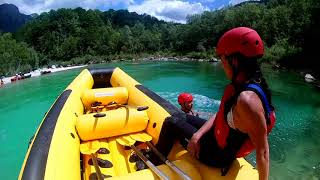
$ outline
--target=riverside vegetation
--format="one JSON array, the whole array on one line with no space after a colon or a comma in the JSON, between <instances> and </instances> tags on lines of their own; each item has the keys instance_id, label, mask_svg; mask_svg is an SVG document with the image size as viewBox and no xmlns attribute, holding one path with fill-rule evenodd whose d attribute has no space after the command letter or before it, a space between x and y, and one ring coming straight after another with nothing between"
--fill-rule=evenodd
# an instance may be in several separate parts
<instances>
[{"instance_id":1,"label":"riverside vegetation","mask_svg":"<svg viewBox=\"0 0 320 180\"><path fill-rule=\"evenodd\" d=\"M317 56L317 47L312 44L320 41L320 19L320 2L316 0L266 0L258 2L248 2L214 11L207 11L197 15L187 16L187 24L181 24L161 21L146 14L141 15L125 10L110 10L103 12L96 10L85 10L81 8L52 10L41 14L34 18L13 34L3 32L0 36L0 74L9 75L21 71L29 71L36 68L55 64L66 65L72 65L105 62L116 59L135 59L152 56L163 57L169 56L174 57L201 58L208 59L215 56L214 48L220 36L227 30L237 26L247 26L257 30L265 42L266 53L262 61L271 63L277 66L297 68L308 68L319 74L318 63L314 60Z\"/></svg>"}]
</instances>

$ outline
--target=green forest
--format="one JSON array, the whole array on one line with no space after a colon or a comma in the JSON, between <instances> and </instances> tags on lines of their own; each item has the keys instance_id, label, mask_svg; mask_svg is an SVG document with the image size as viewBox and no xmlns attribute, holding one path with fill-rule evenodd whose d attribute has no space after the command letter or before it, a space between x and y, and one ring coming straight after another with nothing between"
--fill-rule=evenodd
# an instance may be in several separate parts
<instances>
[{"instance_id":1,"label":"green forest","mask_svg":"<svg viewBox=\"0 0 320 180\"><path fill-rule=\"evenodd\" d=\"M68 65L105 62L115 59L131 59L158 55L163 56L183 56L193 58L210 58L215 57L214 49L220 36L229 29L239 26L246 26L255 29L261 36L265 43L266 53L261 61L282 66L288 68L309 68L315 71L319 69L315 60L317 48L314 44L320 41L320 19L320 0L266 0L259 3L244 3L213 11L207 11L201 14L188 16L186 24L168 23L147 15L141 15L123 10L110 10L103 12L96 10L86 10L81 8L52 10L41 14L26 24L14 34L4 33L0 35L0 74L9 75L19 71L26 72L36 68L51 65Z\"/></svg>"}]
</instances>

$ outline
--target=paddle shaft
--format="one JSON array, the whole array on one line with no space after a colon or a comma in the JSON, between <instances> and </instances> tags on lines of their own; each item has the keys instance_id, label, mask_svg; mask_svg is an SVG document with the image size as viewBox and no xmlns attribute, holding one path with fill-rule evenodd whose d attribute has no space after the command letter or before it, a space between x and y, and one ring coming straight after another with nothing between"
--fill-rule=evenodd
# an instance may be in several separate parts
<instances>
[{"instance_id":1,"label":"paddle shaft","mask_svg":"<svg viewBox=\"0 0 320 180\"><path fill-rule=\"evenodd\" d=\"M98 164L97 160L95 156L95 154L91 153L93 165L94 165L95 171L96 171L98 180L104 180L104 179L101 172L99 167Z\"/></svg>"},{"instance_id":2,"label":"paddle shaft","mask_svg":"<svg viewBox=\"0 0 320 180\"><path fill-rule=\"evenodd\" d=\"M146 141L147 146L150 147L153 152L164 162L174 171L182 177L183 179L188 180L192 180L192 179L174 164L170 161L163 155L159 152L153 144L148 141Z\"/></svg>"},{"instance_id":3,"label":"paddle shaft","mask_svg":"<svg viewBox=\"0 0 320 180\"><path fill-rule=\"evenodd\" d=\"M165 180L169 180L169 178L162 172L151 162L146 158L140 150L133 145L130 145L130 146L135 152L145 163L156 175L160 177L160 179Z\"/></svg>"}]
</instances>

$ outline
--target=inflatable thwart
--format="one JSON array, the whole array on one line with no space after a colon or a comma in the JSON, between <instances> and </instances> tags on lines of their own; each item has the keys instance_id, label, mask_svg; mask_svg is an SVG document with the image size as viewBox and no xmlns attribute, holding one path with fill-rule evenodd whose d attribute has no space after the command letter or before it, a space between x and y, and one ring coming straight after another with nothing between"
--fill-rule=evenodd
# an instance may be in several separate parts
<instances>
[{"instance_id":1,"label":"inflatable thwart","mask_svg":"<svg viewBox=\"0 0 320 180\"><path fill-rule=\"evenodd\" d=\"M82 71L56 100L42 121L30 145L20 172L19 179L75 180L112 179L203 179L238 179L242 180L253 179L258 179L258 173L245 159L240 158L233 162L227 174L223 176L220 169L206 166L189 155L185 149L177 142L172 149L168 157L169 161L156 167L149 159L146 152L151 151L160 156L162 155L152 145L157 143L163 122L167 117L174 116L183 117L183 113L173 105L136 81L119 68L105 68L103 69L86 69ZM166 158L161 157L164 161Z\"/></svg>"}]
</instances>

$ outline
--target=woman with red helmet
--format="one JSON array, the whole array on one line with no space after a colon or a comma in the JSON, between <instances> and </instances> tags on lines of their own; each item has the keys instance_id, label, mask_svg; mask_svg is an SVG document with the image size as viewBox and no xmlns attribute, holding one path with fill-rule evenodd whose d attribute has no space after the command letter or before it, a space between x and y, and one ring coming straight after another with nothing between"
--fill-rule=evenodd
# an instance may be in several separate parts
<instances>
[{"instance_id":1,"label":"woman with red helmet","mask_svg":"<svg viewBox=\"0 0 320 180\"><path fill-rule=\"evenodd\" d=\"M198 113L197 113L192 110L193 104L193 96L191 94L187 93L181 93L178 97L178 102L181 107L181 110L187 114L197 116L199 116Z\"/></svg>"},{"instance_id":2,"label":"woman with red helmet","mask_svg":"<svg viewBox=\"0 0 320 180\"><path fill-rule=\"evenodd\" d=\"M163 125L159 140L157 146L161 152L168 156L174 142L172 137L175 135L181 138L185 138L189 140L187 147L188 151L202 162L210 166L219 167L227 169L236 158L246 156L255 149L256 151L256 158L259 175L259 179L268 179L269 171L269 148L267 136L275 124L275 115L271 100L271 93L265 80L261 72L257 59L263 56L264 52L263 42L258 34L255 30L245 27L237 27L226 32L220 39L216 48L217 55L220 57L227 77L231 80L230 84L226 86L218 112L211 118L207 121L197 118L191 118L187 115L186 120L182 120L176 117L167 118Z\"/></svg>"}]
</instances>

